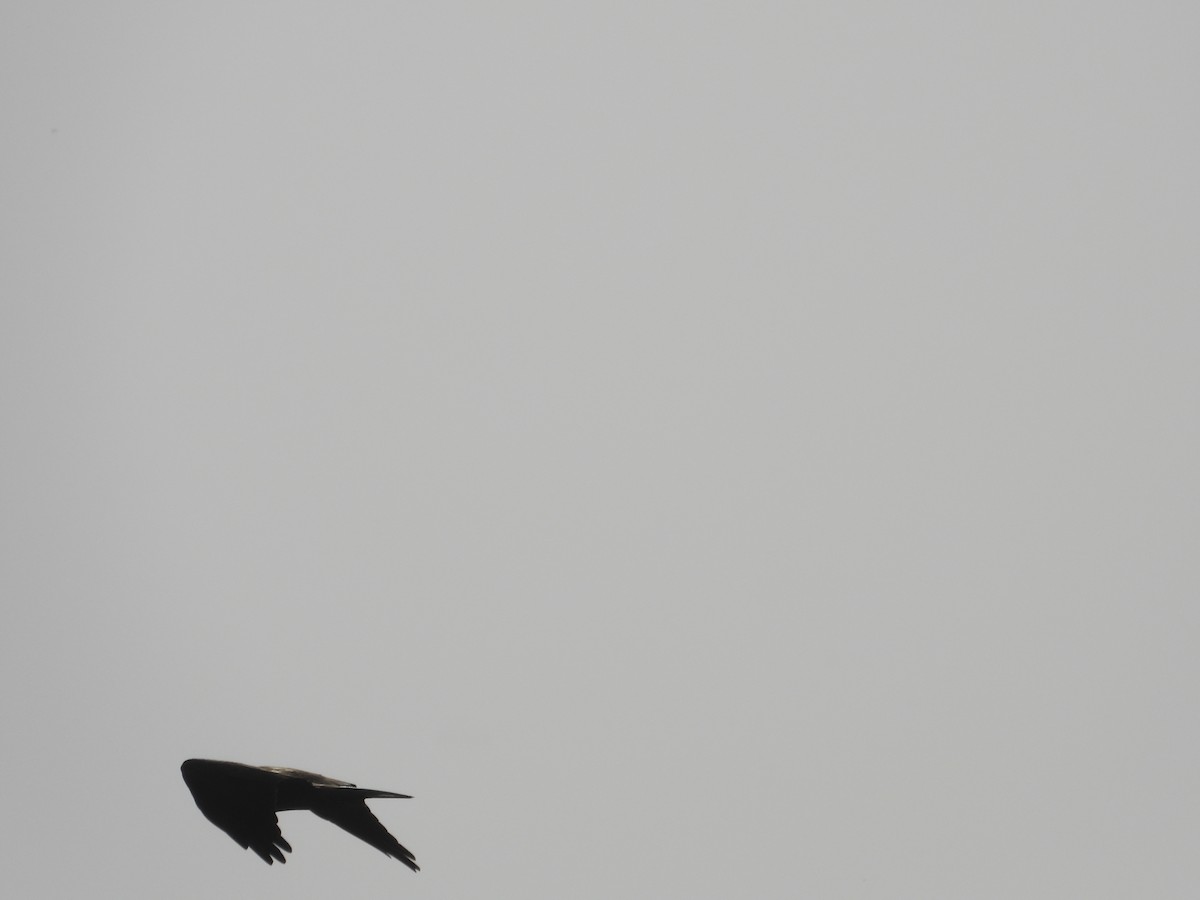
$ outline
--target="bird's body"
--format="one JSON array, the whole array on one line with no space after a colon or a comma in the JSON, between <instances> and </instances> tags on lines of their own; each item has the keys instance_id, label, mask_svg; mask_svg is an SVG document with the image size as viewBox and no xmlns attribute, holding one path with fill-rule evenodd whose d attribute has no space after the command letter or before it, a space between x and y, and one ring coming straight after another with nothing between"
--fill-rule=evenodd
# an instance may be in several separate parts
<instances>
[{"instance_id":1,"label":"bird's body","mask_svg":"<svg viewBox=\"0 0 1200 900\"><path fill-rule=\"evenodd\" d=\"M403 794L359 788L352 784L301 770L277 767L259 767L224 761L191 759L181 765L182 775L199 809L213 823L244 848L252 849L267 863L286 862L284 851L291 852L291 845L282 837L276 813L280 811L306 809L330 821L415 870L419 870L412 853L400 844L371 813L364 801L369 798L409 798Z\"/></svg>"}]
</instances>

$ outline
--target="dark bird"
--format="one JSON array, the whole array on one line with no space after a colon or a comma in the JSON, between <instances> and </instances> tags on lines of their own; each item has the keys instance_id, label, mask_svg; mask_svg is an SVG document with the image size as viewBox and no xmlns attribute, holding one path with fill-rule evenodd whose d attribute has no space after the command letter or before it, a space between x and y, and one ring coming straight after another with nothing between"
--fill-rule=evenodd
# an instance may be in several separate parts
<instances>
[{"instance_id":1,"label":"dark bird","mask_svg":"<svg viewBox=\"0 0 1200 900\"><path fill-rule=\"evenodd\" d=\"M267 863L286 862L283 850L291 853L292 847L281 835L276 812L304 809L332 822L391 857L395 857L414 871L419 871L414 856L391 835L366 806L366 798L409 798L409 795L359 788L352 784L301 770L277 767L259 767L224 761L189 759L181 765L182 776L201 812L243 848L250 848Z\"/></svg>"}]
</instances>

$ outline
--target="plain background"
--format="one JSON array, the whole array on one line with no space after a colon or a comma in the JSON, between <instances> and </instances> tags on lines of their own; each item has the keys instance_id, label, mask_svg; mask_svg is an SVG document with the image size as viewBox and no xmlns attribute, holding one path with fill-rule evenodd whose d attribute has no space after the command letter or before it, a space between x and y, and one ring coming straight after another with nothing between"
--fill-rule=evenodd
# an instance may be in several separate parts
<instances>
[{"instance_id":1,"label":"plain background","mask_svg":"<svg viewBox=\"0 0 1200 900\"><path fill-rule=\"evenodd\" d=\"M8 897L821 898L1192 898L1200 881L1198 433L1200 15L1188 4L1150 2L884 3L50 3L8 3L0 15L2 526L2 877ZM295 766L417 797L373 806L424 867L417 875L307 813L281 817L296 854L270 869L201 818L177 772L189 756Z\"/></svg>"}]
</instances>

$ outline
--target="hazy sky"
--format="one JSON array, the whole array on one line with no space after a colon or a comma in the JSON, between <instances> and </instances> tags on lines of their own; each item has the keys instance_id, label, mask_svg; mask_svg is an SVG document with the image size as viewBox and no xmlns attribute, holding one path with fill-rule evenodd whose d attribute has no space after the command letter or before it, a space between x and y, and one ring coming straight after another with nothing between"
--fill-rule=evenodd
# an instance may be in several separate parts
<instances>
[{"instance_id":1,"label":"hazy sky","mask_svg":"<svg viewBox=\"0 0 1200 900\"><path fill-rule=\"evenodd\" d=\"M1200 50L1200 12L1182 3L634 3L51 3L8 3L0 14L0 693L6 785L0 811L0 866L9 896L160 898L802 898L858 900L1192 898L1200 881L1200 416ZM177 769L191 755L306 768L416 798L374 802L376 813L423 865L418 875L306 812L280 817L296 854L270 869L199 815Z\"/></svg>"}]
</instances>

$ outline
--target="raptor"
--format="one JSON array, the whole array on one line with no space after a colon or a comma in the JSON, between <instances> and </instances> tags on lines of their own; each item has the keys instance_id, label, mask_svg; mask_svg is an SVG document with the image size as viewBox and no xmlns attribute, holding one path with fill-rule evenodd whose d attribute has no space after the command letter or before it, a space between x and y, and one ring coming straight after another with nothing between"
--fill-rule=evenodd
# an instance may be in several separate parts
<instances>
[{"instance_id":1,"label":"raptor","mask_svg":"<svg viewBox=\"0 0 1200 900\"><path fill-rule=\"evenodd\" d=\"M360 788L353 784L302 770L281 767L255 766L216 760L190 759L181 765L182 775L201 813L242 847L251 849L267 863L286 862L284 852L292 852L292 847L282 836L276 813L289 810L308 810L340 827L415 871L420 870L413 855L390 834L368 808L365 801L370 798L410 798L404 794Z\"/></svg>"}]
</instances>

